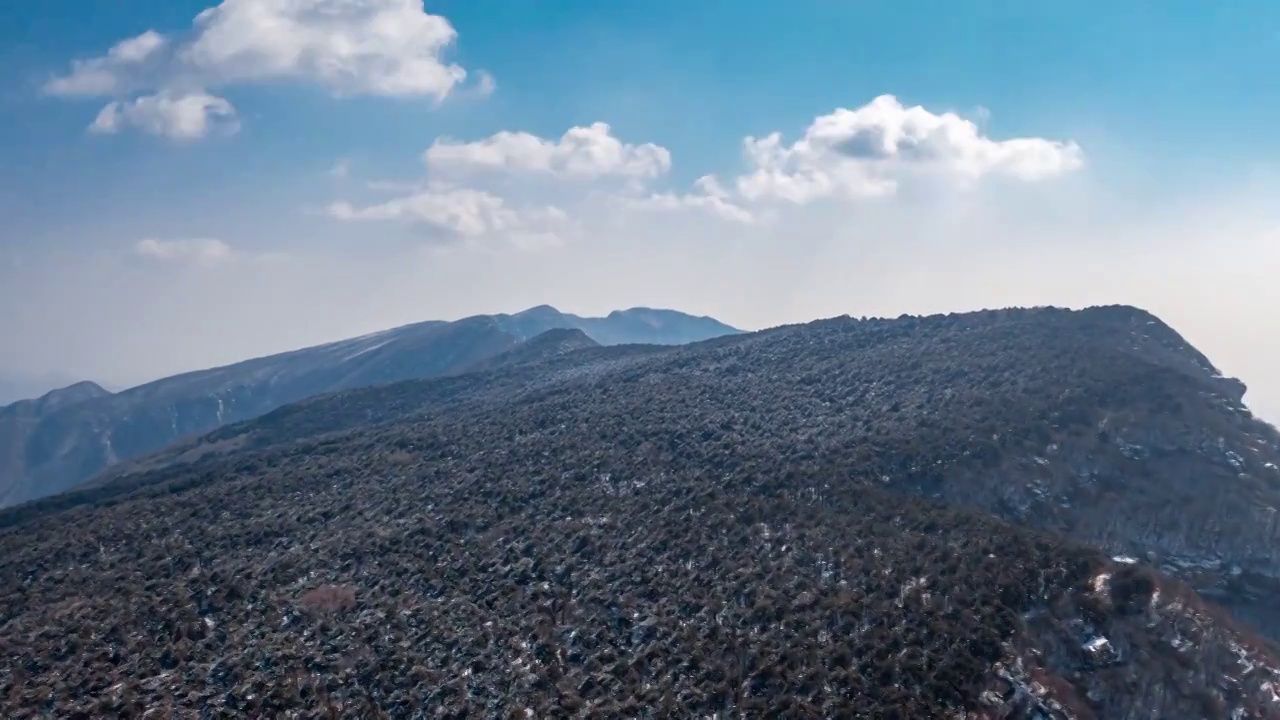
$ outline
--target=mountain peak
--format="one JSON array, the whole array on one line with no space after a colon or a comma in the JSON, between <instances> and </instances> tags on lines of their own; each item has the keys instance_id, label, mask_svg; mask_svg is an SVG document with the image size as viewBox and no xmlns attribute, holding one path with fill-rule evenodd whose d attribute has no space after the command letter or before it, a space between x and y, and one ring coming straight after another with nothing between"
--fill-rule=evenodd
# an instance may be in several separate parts
<instances>
[{"instance_id":1,"label":"mountain peak","mask_svg":"<svg viewBox=\"0 0 1280 720\"><path fill-rule=\"evenodd\" d=\"M541 304L513 314L512 317L521 318L544 317L553 317L563 315L563 313L553 306L546 304Z\"/></svg>"},{"instance_id":2,"label":"mountain peak","mask_svg":"<svg viewBox=\"0 0 1280 720\"><path fill-rule=\"evenodd\" d=\"M77 403L96 398L112 395L113 394L93 381L81 381L65 387L49 391L34 401L42 412L48 412Z\"/></svg>"},{"instance_id":3,"label":"mountain peak","mask_svg":"<svg viewBox=\"0 0 1280 720\"><path fill-rule=\"evenodd\" d=\"M600 345L582 330L576 328L552 328L518 344L503 353L468 367L466 371L470 372L536 362L584 348L600 347Z\"/></svg>"},{"instance_id":4,"label":"mountain peak","mask_svg":"<svg viewBox=\"0 0 1280 720\"><path fill-rule=\"evenodd\" d=\"M609 313L609 317L620 317L650 315L664 316L666 315L698 318L703 316L696 316L690 315L669 309L644 306L637 306L629 308L616 310Z\"/></svg>"},{"instance_id":5,"label":"mountain peak","mask_svg":"<svg viewBox=\"0 0 1280 720\"><path fill-rule=\"evenodd\" d=\"M624 329L630 339L620 340L606 339L587 328L587 333L604 344L614 344L618 342L638 342L662 344L681 344L719 336L739 334L741 330L706 316L696 316L673 310L640 306L622 310L616 310L597 322L610 323L612 332L617 333Z\"/></svg>"},{"instance_id":6,"label":"mountain peak","mask_svg":"<svg viewBox=\"0 0 1280 720\"><path fill-rule=\"evenodd\" d=\"M592 339L582 330L578 328L552 328L530 339L527 343L533 345L571 343L583 346L598 346L599 344Z\"/></svg>"}]
</instances>

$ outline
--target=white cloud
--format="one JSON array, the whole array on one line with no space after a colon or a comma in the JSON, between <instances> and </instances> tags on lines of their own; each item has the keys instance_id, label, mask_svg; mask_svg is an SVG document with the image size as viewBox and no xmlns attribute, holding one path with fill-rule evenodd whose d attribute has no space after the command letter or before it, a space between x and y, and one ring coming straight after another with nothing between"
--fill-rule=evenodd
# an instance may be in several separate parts
<instances>
[{"instance_id":1,"label":"white cloud","mask_svg":"<svg viewBox=\"0 0 1280 720\"><path fill-rule=\"evenodd\" d=\"M706 212L721 219L737 223L748 224L756 222L759 218L750 210L734 201L729 193L715 176L709 175L699 178L694 184L694 193L653 193L645 197L634 199L626 198L628 205L641 209L671 211L692 210Z\"/></svg>"},{"instance_id":2,"label":"white cloud","mask_svg":"<svg viewBox=\"0 0 1280 720\"><path fill-rule=\"evenodd\" d=\"M186 63L226 82L295 79L314 81L339 93L436 97L441 100L466 78L466 71L459 65L444 62L441 56L456 40L457 32L445 17L426 13L421 0L228 0L199 14L195 20L196 36L180 53Z\"/></svg>"},{"instance_id":3,"label":"white cloud","mask_svg":"<svg viewBox=\"0 0 1280 720\"><path fill-rule=\"evenodd\" d=\"M583 127L572 127L556 139L547 139L525 132L503 131L478 141L466 142L443 138L434 142L422 155L429 177L416 183L369 181L368 188L400 195L382 203L359 206L345 200L329 205L327 214L342 221L396 220L431 229L454 239L485 240L486 245L502 244L521 249L539 249L563 244L564 235L577 226L576 214L600 198L622 200L622 207L671 210L686 209L703 210L741 222L750 222L750 214L723 197L709 196L704 190L685 195L647 191L648 184L670 171L670 153L659 145L626 143L614 136L608 123L599 122ZM587 185L576 183L506 183L516 176L598 181ZM602 187L597 183L611 178L624 180L624 189ZM573 204L575 217L561 208L559 200Z\"/></svg>"},{"instance_id":4,"label":"white cloud","mask_svg":"<svg viewBox=\"0 0 1280 720\"><path fill-rule=\"evenodd\" d=\"M967 187L988 176L1002 176L1026 183L1072 172L1083 165L1083 153L1076 144L1031 137L997 140L984 135L977 124L954 113L934 113L922 107L905 107L894 96L883 95L854 110L840 109L816 118L798 141L784 144L781 132L744 140L748 169L727 187L712 175L702 176L688 192L661 188L660 182L673 166L670 151L653 143L630 143L620 140L605 121L571 128L555 140L520 131L503 131L473 142L441 137L422 156L432 179L460 179L473 186L514 176L539 176L600 181L611 178L627 180L622 188L595 187L560 203L576 213L585 212L593 201L615 201L611 206L645 212L702 213L734 224L754 224L776 216L769 207L776 201L799 206L821 198L884 198L897 194L904 181L930 181L943 187ZM407 198L379 208L378 212L403 212L414 200ZM574 193L544 185L540 192ZM498 184L507 193L517 186Z\"/></svg>"},{"instance_id":5,"label":"white cloud","mask_svg":"<svg viewBox=\"0 0 1280 720\"><path fill-rule=\"evenodd\" d=\"M237 253L226 243L218 239L204 238L165 240L146 238L136 243L133 248L136 255L159 261L188 263L207 266L229 261L237 257Z\"/></svg>"},{"instance_id":6,"label":"white cloud","mask_svg":"<svg viewBox=\"0 0 1280 720\"><path fill-rule=\"evenodd\" d=\"M334 218L347 221L380 221L399 220L441 231L454 238L475 239L486 237L506 237L522 245L521 238L543 238L538 244L546 244L545 236L554 236L556 230L567 218L563 210L553 206L512 207L502 198L481 190L463 188L459 189L423 189L410 195L370 206L357 207L348 202L338 202L329 206L328 213Z\"/></svg>"},{"instance_id":7,"label":"white cloud","mask_svg":"<svg viewBox=\"0 0 1280 720\"><path fill-rule=\"evenodd\" d=\"M481 70L476 73L477 80L475 88L476 95L487 96L496 91L497 85L496 80L492 74L485 70Z\"/></svg>"},{"instance_id":8,"label":"white cloud","mask_svg":"<svg viewBox=\"0 0 1280 720\"><path fill-rule=\"evenodd\" d=\"M121 65L138 64L151 57L158 51L165 47L168 41L163 35L153 30L148 30L140 35L120 42L109 51L107 56Z\"/></svg>"},{"instance_id":9,"label":"white cloud","mask_svg":"<svg viewBox=\"0 0 1280 720\"><path fill-rule=\"evenodd\" d=\"M45 84L47 94L62 96L115 96L114 109L95 129L118 128L122 123L110 124L131 94L159 97L187 94L192 87L213 89L240 84L296 80L316 84L339 96L367 95L445 99L467 80L467 70L443 58L458 36L448 19L425 12L422 0L227 0L196 15L190 36L177 44L153 30L120 42L101 57L74 61L69 72ZM488 73L479 72L475 89L481 96L492 92L496 83Z\"/></svg>"},{"instance_id":10,"label":"white cloud","mask_svg":"<svg viewBox=\"0 0 1280 720\"><path fill-rule=\"evenodd\" d=\"M1083 153L1077 144L1036 138L1017 138L999 141L984 136L976 124L953 113L935 114L920 106L904 107L894 96L884 95L855 110L842 108L814 120L801 139L787 146L778 131L761 138L747 137L743 144L751 169L736 182L738 192L750 200L775 199L801 204L823 197L879 197L894 194L903 180L913 177L941 177L968 183L989 175L1002 175L1025 181L1041 180L1076 170L1083 166Z\"/></svg>"},{"instance_id":11,"label":"white cloud","mask_svg":"<svg viewBox=\"0 0 1280 720\"><path fill-rule=\"evenodd\" d=\"M610 176L639 179L652 179L667 173L671 165L671 156L666 148L650 143L636 145L623 142L613 135L609 123L597 122L588 126L570 128L557 140L550 140L525 132L500 132L479 141L465 142L449 139L439 139L425 152L424 159L429 169L435 172L478 170L520 173L545 173L565 178L594 179Z\"/></svg>"},{"instance_id":12,"label":"white cloud","mask_svg":"<svg viewBox=\"0 0 1280 720\"><path fill-rule=\"evenodd\" d=\"M165 48L168 43L168 39L153 30L148 30L140 35L121 41L111 48L105 56L86 60L73 61L69 74L51 79L44 87L45 93L62 96L95 96L110 95L125 91L129 74L137 71L137 67Z\"/></svg>"},{"instance_id":13,"label":"white cloud","mask_svg":"<svg viewBox=\"0 0 1280 720\"><path fill-rule=\"evenodd\" d=\"M944 186L967 186L988 175L1002 175L1020 181L1035 181L1079 169L1083 154L1074 143L1025 138L997 141L984 136L975 124L952 113L935 114L920 107L906 108L891 96L882 96L855 110L840 109L815 119L799 141L784 145L780 132L744 140L749 167L728 186L713 174L698 178L687 191L669 187L665 177L673 166L670 151L653 143L631 143L618 139L605 121L569 129L555 140L520 131L503 131L476 141L439 138L423 154L428 179L415 186L376 183L376 187L401 194L397 199L358 208L344 201L330 206L329 215L344 220L408 220L466 237L513 235L538 224L513 207L535 205L521 200L551 198L562 222L590 223L621 212L613 221L627 222L626 212L649 213L648 221L676 228L680 215L697 214L727 223L721 231L742 233L742 226L772 224L785 205L799 206L826 197L858 198L894 196L904 180L941 180ZM511 182L516 177L591 180L591 184ZM805 221L791 212L787 222ZM621 185L603 182L612 179L625 180ZM935 193L924 201L941 200Z\"/></svg>"},{"instance_id":14,"label":"white cloud","mask_svg":"<svg viewBox=\"0 0 1280 720\"><path fill-rule=\"evenodd\" d=\"M131 101L111 102L101 110L88 130L95 134L114 134L129 126L148 133L180 141L198 140L214 132L233 134L238 130L239 125L235 108L225 99L198 91L180 94L167 92L139 97Z\"/></svg>"}]
</instances>

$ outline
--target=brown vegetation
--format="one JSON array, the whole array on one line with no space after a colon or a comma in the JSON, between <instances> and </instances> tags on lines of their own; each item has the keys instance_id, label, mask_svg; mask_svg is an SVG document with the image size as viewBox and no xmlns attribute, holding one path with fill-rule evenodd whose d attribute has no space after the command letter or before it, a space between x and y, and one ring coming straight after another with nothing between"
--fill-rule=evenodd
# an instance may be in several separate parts
<instances>
[{"instance_id":1,"label":"brown vegetation","mask_svg":"<svg viewBox=\"0 0 1280 720\"><path fill-rule=\"evenodd\" d=\"M305 610L331 613L354 609L356 605L356 598L355 589L347 586L324 585L309 591L300 598L300 603Z\"/></svg>"},{"instance_id":2,"label":"brown vegetation","mask_svg":"<svg viewBox=\"0 0 1280 720\"><path fill-rule=\"evenodd\" d=\"M173 698L178 716L245 717L654 717L1106 717L1271 717L1266 691L1278 664L1267 642L1244 631L1181 583L1063 539L1106 527L1135 544L1174 497L1183 516L1195 507L1221 538L1258 530L1219 522L1271 492L1261 449L1243 474L1216 445L1216 437L1268 437L1265 427L1228 408L1239 402L1199 356L1135 310L1103 309L1088 315L1046 311L867 322L836 320L677 349L593 348L476 374L332 396L283 409L251 425L224 429L211 442L244 436L242 448L0 514L0 690L6 718L138 715ZM343 614L297 612L300 596L331 585L354 592ZM1194 467L1198 480L1230 479L1237 491L1212 497L1165 468ZM1158 535L1192 546L1209 533L1194 520ZM1040 528L1030 532L947 500L997 512ZM1199 432L1214 434L1213 456L1197 446ZM1086 649L1104 637L1108 653Z\"/></svg>"}]
</instances>

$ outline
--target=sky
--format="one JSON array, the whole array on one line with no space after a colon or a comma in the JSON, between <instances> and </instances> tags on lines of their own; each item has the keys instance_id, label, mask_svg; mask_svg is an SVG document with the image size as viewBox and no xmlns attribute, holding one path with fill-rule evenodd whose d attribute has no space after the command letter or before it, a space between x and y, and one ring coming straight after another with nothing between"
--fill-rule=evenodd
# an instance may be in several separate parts
<instances>
[{"instance_id":1,"label":"sky","mask_svg":"<svg viewBox=\"0 0 1280 720\"><path fill-rule=\"evenodd\" d=\"M1022 305L1133 304L1154 312L1250 389L1245 402L1273 423L1280 420L1280 147L1280 4L1272 2L897 2L706 0L563 0L167 0L43 0L0 8L0 284L0 384L89 378L114 387L419 321L521 309L545 303L582 315L641 305L707 314L748 330L838 315L892 316Z\"/></svg>"}]
</instances>

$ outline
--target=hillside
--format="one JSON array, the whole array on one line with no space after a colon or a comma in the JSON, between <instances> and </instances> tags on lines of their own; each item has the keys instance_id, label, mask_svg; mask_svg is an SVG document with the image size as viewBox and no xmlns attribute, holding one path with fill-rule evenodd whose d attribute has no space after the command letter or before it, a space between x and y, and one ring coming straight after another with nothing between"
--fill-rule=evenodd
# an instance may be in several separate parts
<instances>
[{"instance_id":1,"label":"hillside","mask_svg":"<svg viewBox=\"0 0 1280 720\"><path fill-rule=\"evenodd\" d=\"M96 486L0 513L0 641L12 650L0 662L14 718L38 705L63 716L219 708L224 715L299 713L405 717L424 706L446 717L654 717L667 715L1047 718L1276 717L1280 666L1271 643L1253 635L1248 622L1275 618L1275 531L1280 436L1239 405L1244 391L1157 319L1131 307L1040 309L866 321L841 318L677 347L587 347L520 358L477 372L323 396L232 427ZM1226 602L1244 625L1203 601L1196 588Z\"/></svg>"},{"instance_id":2,"label":"hillside","mask_svg":"<svg viewBox=\"0 0 1280 720\"><path fill-rule=\"evenodd\" d=\"M11 479L19 476L22 469L14 467L18 458L24 457L28 440L38 430L45 419L65 408L97 399L109 397L111 393L93 382L82 382L60 389L51 391L35 399L20 400L0 408L0 507L10 504L22 493L22 484Z\"/></svg>"},{"instance_id":3,"label":"hillside","mask_svg":"<svg viewBox=\"0 0 1280 720\"><path fill-rule=\"evenodd\" d=\"M1099 308L1077 313L1048 309L870 321L835 319L676 348L600 348L488 372L337 395L282 409L246 426L232 426L151 465L203 455L211 447L251 451L353 428L360 430L343 442L357 442L379 422L408 428L412 419L428 427L464 416L503 413L509 422L537 426L554 416L622 448L664 447L658 467L716 467L723 472L768 469L799 477L834 476L966 506L1070 537L1115 554L1142 558L1194 583L1199 589L1280 638L1280 564L1276 510L1280 505L1280 434L1240 406L1244 385L1225 377L1171 329L1147 313L1129 308Z\"/></svg>"},{"instance_id":4,"label":"hillside","mask_svg":"<svg viewBox=\"0 0 1280 720\"><path fill-rule=\"evenodd\" d=\"M512 315L477 316L453 322L424 322L343 341L163 379L112 395L89 395L10 423L0 416L0 508L49 495L74 487L116 463L152 453L181 439L201 435L223 425L257 417L284 404L335 391L460 372L514 348L522 342L551 329L578 329L605 344L636 342L670 344L738 332L711 319L643 308L612 313L607 318L583 318L543 306Z\"/></svg>"},{"instance_id":5,"label":"hillside","mask_svg":"<svg viewBox=\"0 0 1280 720\"><path fill-rule=\"evenodd\" d=\"M601 345L579 329L560 328L546 331L498 355L480 361L466 368L465 372L474 373L503 367L544 362L564 354L588 348L600 347Z\"/></svg>"}]
</instances>

